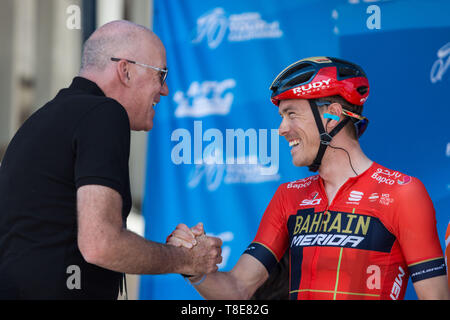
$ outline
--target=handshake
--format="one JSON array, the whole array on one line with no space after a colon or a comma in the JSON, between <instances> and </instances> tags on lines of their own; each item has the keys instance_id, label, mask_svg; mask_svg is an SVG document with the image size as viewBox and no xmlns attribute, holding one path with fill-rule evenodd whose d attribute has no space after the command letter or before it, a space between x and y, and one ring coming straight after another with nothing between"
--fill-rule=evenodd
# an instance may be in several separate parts
<instances>
[{"instance_id":1,"label":"handshake","mask_svg":"<svg viewBox=\"0 0 450 320\"><path fill-rule=\"evenodd\" d=\"M216 237L207 236L204 231L203 225L200 221L196 226L190 228L183 224L179 224L173 232L166 238L166 244L172 245L172 246L185 248L189 250L189 261L185 266L185 270L181 273L191 276L197 276L215 272L219 269L217 265L222 262L221 250L222 240Z\"/></svg>"}]
</instances>

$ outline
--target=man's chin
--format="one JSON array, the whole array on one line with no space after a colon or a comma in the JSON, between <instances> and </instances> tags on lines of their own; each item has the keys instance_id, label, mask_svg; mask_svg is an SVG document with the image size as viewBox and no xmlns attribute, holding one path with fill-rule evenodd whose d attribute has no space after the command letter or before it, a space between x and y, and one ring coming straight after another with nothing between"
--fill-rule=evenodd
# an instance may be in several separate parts
<instances>
[{"instance_id":1,"label":"man's chin","mask_svg":"<svg viewBox=\"0 0 450 320\"><path fill-rule=\"evenodd\" d=\"M306 167L310 165L310 163L307 163L305 159L297 159L294 157L293 156L292 161L293 165L297 167Z\"/></svg>"},{"instance_id":2,"label":"man's chin","mask_svg":"<svg viewBox=\"0 0 450 320\"><path fill-rule=\"evenodd\" d=\"M140 131L149 132L153 127L153 121L152 123L141 126L137 126L131 127L131 130L134 131Z\"/></svg>"},{"instance_id":3,"label":"man's chin","mask_svg":"<svg viewBox=\"0 0 450 320\"><path fill-rule=\"evenodd\" d=\"M300 167L305 166L303 162L301 161L295 160L293 157L292 161L293 165L297 167Z\"/></svg>"}]
</instances>

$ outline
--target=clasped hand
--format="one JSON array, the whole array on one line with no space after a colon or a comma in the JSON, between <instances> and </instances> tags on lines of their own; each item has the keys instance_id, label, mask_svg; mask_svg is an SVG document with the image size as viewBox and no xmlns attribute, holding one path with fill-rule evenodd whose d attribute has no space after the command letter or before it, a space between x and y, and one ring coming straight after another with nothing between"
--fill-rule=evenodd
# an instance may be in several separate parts
<instances>
[{"instance_id":1,"label":"clasped hand","mask_svg":"<svg viewBox=\"0 0 450 320\"><path fill-rule=\"evenodd\" d=\"M218 266L222 261L221 251L222 241L220 238L209 236L206 235L202 223L198 223L197 225L191 228L184 224L179 224L167 239L165 243L178 247L183 247L191 250L190 251L192 261L189 275L202 275L218 271Z\"/></svg>"}]
</instances>

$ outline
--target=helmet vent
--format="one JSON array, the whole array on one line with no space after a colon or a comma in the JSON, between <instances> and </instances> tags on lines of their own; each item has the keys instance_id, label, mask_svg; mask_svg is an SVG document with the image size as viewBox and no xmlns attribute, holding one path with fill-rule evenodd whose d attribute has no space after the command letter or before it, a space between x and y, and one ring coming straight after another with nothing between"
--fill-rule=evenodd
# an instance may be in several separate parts
<instances>
[{"instance_id":1,"label":"helmet vent","mask_svg":"<svg viewBox=\"0 0 450 320\"><path fill-rule=\"evenodd\" d=\"M315 73L315 71L309 71L305 73L303 73L289 80L285 85L285 87L289 87L301 84L308 82Z\"/></svg>"},{"instance_id":2,"label":"helmet vent","mask_svg":"<svg viewBox=\"0 0 450 320\"><path fill-rule=\"evenodd\" d=\"M341 78L353 77L357 77L361 76L361 72L358 70L354 68L342 66L339 66L338 69L338 76Z\"/></svg>"},{"instance_id":3,"label":"helmet vent","mask_svg":"<svg viewBox=\"0 0 450 320\"><path fill-rule=\"evenodd\" d=\"M368 91L368 87L366 86L361 86L356 89L357 90L359 94L363 95L367 93Z\"/></svg>"}]
</instances>

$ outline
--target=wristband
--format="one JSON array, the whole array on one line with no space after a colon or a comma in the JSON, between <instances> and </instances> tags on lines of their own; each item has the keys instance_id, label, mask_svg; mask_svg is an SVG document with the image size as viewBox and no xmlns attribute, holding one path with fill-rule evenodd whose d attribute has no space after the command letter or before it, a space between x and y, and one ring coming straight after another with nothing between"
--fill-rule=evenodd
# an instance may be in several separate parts
<instances>
[{"instance_id":1,"label":"wristband","mask_svg":"<svg viewBox=\"0 0 450 320\"><path fill-rule=\"evenodd\" d=\"M200 285L204 280L205 280L207 275L205 273L202 278L198 281L194 283L190 283L194 286Z\"/></svg>"}]
</instances>

